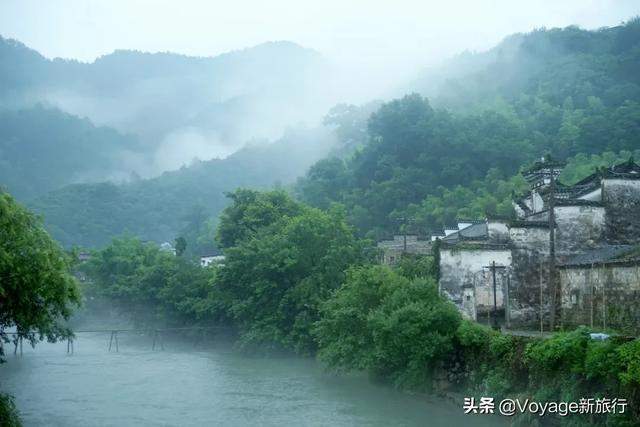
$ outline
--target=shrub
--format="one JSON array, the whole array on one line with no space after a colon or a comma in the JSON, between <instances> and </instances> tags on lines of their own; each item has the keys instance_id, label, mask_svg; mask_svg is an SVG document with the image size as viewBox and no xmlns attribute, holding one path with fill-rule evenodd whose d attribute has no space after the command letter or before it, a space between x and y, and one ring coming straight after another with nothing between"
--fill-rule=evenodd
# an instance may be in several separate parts
<instances>
[{"instance_id":1,"label":"shrub","mask_svg":"<svg viewBox=\"0 0 640 427\"><path fill-rule=\"evenodd\" d=\"M18 412L13 401L13 398L9 395L0 393L0 425L4 427L18 427L22 426L19 416Z\"/></svg>"}]
</instances>

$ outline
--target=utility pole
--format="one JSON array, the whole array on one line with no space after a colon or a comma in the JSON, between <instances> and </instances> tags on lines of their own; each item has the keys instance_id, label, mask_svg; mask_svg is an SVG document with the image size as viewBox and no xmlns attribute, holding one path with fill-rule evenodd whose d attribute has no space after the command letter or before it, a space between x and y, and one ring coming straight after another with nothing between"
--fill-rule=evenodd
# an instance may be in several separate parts
<instances>
[{"instance_id":1,"label":"utility pole","mask_svg":"<svg viewBox=\"0 0 640 427\"><path fill-rule=\"evenodd\" d=\"M553 162L550 161L550 184L549 207L549 213L548 217L549 221L549 273L548 280L551 293L550 328L552 332L555 328L558 293L555 277L556 264L555 255L555 173L555 168Z\"/></svg>"},{"instance_id":2,"label":"utility pole","mask_svg":"<svg viewBox=\"0 0 640 427\"><path fill-rule=\"evenodd\" d=\"M544 331L543 307L543 264L542 260L540 260L539 269L539 282L540 303L540 311L539 315L540 319L540 334L542 335Z\"/></svg>"},{"instance_id":3,"label":"utility pole","mask_svg":"<svg viewBox=\"0 0 640 427\"><path fill-rule=\"evenodd\" d=\"M507 275L506 280L507 278L506 287L506 295L504 298L506 328L509 329L511 328L510 309L510 285L511 271L507 269Z\"/></svg>"},{"instance_id":4,"label":"utility pole","mask_svg":"<svg viewBox=\"0 0 640 427\"><path fill-rule=\"evenodd\" d=\"M564 163L553 160L548 154L540 162L536 162L532 167L523 173L524 177L531 184L532 192L547 185L547 179L549 186L549 193L547 201L548 205L549 247L548 288L550 294L549 299L549 304L550 318L549 325L551 330L554 330L558 313L558 301L561 294L559 287L556 280L556 245L555 222L556 217L555 213L556 195L556 180L562 170Z\"/></svg>"},{"instance_id":5,"label":"utility pole","mask_svg":"<svg viewBox=\"0 0 640 427\"><path fill-rule=\"evenodd\" d=\"M506 266L497 266L495 261L492 261L492 265L483 267L489 269L492 274L493 298L493 306L492 327L495 329L499 329L497 318L497 290L496 271L499 269L506 269ZM504 295L503 298L504 301Z\"/></svg>"}]
</instances>

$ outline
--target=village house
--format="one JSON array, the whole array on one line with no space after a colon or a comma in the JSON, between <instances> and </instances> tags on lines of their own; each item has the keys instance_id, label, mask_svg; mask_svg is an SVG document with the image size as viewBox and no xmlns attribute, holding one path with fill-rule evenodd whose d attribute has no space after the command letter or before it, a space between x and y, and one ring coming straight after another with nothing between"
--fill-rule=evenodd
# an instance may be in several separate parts
<instances>
[{"instance_id":1,"label":"village house","mask_svg":"<svg viewBox=\"0 0 640 427\"><path fill-rule=\"evenodd\" d=\"M385 265L394 265L398 263L403 255L403 254L422 255L427 255L431 254L431 241L422 238L416 235L394 235L393 239L380 241L377 246L380 252L380 262Z\"/></svg>"},{"instance_id":2,"label":"village house","mask_svg":"<svg viewBox=\"0 0 640 427\"><path fill-rule=\"evenodd\" d=\"M636 246L640 243L640 167L632 160L595 173L572 186L565 186L556 180L564 165L548 160L537 163L524 174L531 188L528 193L513 201L517 219L493 218L467 223L461 222L455 232L450 225L441 236L432 237L440 240L440 292L456 304L466 318L478 320L497 314L501 323L516 327L543 327L557 317L556 325L574 325L581 324L616 327L630 326L639 327L640 282L639 278L640 256Z\"/></svg>"},{"instance_id":3,"label":"village house","mask_svg":"<svg viewBox=\"0 0 640 427\"><path fill-rule=\"evenodd\" d=\"M211 265L218 266L223 266L224 264L225 256L223 255L212 254L210 255L201 255L200 258L200 266L203 267L207 267Z\"/></svg>"}]
</instances>

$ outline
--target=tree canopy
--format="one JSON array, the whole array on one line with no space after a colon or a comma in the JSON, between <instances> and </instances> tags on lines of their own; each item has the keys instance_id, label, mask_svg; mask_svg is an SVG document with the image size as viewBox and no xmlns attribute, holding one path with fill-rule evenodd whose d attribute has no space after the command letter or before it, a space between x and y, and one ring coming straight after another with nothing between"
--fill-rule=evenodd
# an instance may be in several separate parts
<instances>
[{"instance_id":1,"label":"tree canopy","mask_svg":"<svg viewBox=\"0 0 640 427\"><path fill-rule=\"evenodd\" d=\"M216 285L226 305L229 317L240 329L242 342L246 345L267 344L304 353L312 351L315 347L310 331L314 322L319 318L318 307L343 281L346 268L363 260L364 243L355 238L342 213L337 210L325 212L297 203L284 193L277 191L260 194L246 190L240 190L230 195L233 202L222 215L219 237L224 244L225 264L219 271Z\"/></svg>"},{"instance_id":2,"label":"tree canopy","mask_svg":"<svg viewBox=\"0 0 640 427\"><path fill-rule=\"evenodd\" d=\"M18 335L34 343L45 338L50 341L71 336L71 331L63 322L71 315L72 307L81 301L76 281L69 272L69 258L44 229L39 218L17 203L8 193L0 191L0 339L7 344L11 338L6 329L14 328Z\"/></svg>"}]
</instances>

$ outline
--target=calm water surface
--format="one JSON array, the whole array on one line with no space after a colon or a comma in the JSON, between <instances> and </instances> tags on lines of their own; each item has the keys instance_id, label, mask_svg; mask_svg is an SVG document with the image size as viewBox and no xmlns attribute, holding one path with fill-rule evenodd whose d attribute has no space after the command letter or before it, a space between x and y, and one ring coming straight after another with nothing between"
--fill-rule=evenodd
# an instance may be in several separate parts
<instances>
[{"instance_id":1,"label":"calm water surface","mask_svg":"<svg viewBox=\"0 0 640 427\"><path fill-rule=\"evenodd\" d=\"M66 356L66 343L40 344L34 349L25 345L23 357L8 355L8 362L0 366L0 388L14 395L26 426L332 426L484 426L505 425L496 419L461 414L461 407L441 400L403 394L382 386L373 385L364 377L337 377L327 374L312 360L292 358L246 358L230 351L213 348L196 350L189 343L165 342L165 351L151 351L150 339L132 336L120 338L120 353L107 352L109 334L81 334L75 344L75 355Z\"/></svg>"}]
</instances>

